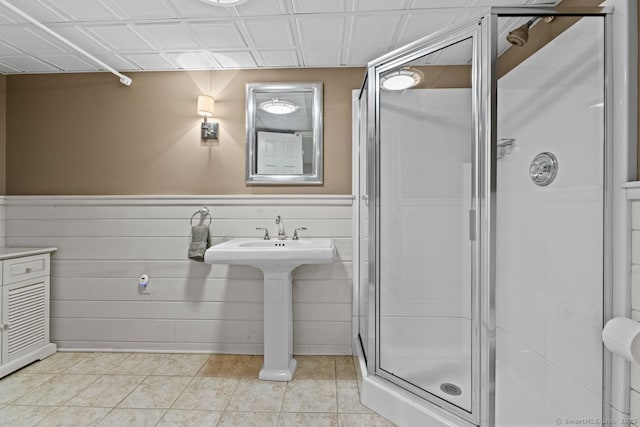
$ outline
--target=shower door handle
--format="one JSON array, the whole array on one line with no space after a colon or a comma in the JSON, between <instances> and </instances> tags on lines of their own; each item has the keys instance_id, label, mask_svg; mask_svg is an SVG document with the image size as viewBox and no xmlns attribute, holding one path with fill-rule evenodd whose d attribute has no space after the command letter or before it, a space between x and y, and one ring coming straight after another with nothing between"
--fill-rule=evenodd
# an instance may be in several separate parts
<instances>
[{"instance_id":1,"label":"shower door handle","mask_svg":"<svg viewBox=\"0 0 640 427\"><path fill-rule=\"evenodd\" d=\"M473 209L469 211L469 240L471 241L475 241L476 239L476 211L477 210Z\"/></svg>"}]
</instances>

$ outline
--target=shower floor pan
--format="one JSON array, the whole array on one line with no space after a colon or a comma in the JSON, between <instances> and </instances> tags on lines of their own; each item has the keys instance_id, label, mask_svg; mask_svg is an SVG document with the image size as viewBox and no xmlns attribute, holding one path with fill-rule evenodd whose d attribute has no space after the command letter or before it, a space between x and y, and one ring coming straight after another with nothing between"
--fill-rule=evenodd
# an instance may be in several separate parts
<instances>
[{"instance_id":1,"label":"shower floor pan","mask_svg":"<svg viewBox=\"0 0 640 427\"><path fill-rule=\"evenodd\" d=\"M470 410L471 404L471 365L469 357L461 355L436 358L432 356L434 352L433 348L427 349L411 349L412 356L406 356L408 349L404 350L396 348L388 351L380 351L380 366L383 370L412 384L419 388L466 410Z\"/></svg>"}]
</instances>

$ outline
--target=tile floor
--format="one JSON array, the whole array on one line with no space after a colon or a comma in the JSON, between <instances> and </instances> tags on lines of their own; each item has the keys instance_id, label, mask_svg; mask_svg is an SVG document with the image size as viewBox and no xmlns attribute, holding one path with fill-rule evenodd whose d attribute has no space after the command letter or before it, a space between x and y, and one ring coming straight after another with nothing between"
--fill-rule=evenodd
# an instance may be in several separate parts
<instances>
[{"instance_id":1,"label":"tile floor","mask_svg":"<svg viewBox=\"0 0 640 427\"><path fill-rule=\"evenodd\" d=\"M0 380L0 425L5 426L175 426L239 426L243 427L292 426L394 426L390 422L360 404L353 357L345 356L297 356L298 368L294 379L289 382L260 381L256 378L262 362L262 356L238 355L59 352L42 361L34 363Z\"/></svg>"}]
</instances>

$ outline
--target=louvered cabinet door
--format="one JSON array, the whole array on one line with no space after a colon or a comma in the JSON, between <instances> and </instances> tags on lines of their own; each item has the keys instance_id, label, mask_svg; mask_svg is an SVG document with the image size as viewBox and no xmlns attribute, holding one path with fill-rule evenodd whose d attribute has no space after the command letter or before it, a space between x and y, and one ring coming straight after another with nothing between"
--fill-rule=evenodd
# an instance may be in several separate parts
<instances>
[{"instance_id":1,"label":"louvered cabinet door","mask_svg":"<svg viewBox=\"0 0 640 427\"><path fill-rule=\"evenodd\" d=\"M49 277L40 277L33 279L14 283L3 286L1 303L2 333L2 365L10 362L49 343Z\"/></svg>"}]
</instances>

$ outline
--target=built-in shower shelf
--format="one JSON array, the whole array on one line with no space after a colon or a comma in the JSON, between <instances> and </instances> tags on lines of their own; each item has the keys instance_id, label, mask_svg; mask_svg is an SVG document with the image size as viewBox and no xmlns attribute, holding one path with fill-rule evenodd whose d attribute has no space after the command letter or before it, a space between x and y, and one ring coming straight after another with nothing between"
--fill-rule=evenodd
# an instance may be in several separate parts
<instances>
[{"instance_id":1,"label":"built-in shower shelf","mask_svg":"<svg viewBox=\"0 0 640 427\"><path fill-rule=\"evenodd\" d=\"M49 342L50 258L50 253L56 250L55 248L36 249L32 248L0 248L1 287L0 298L0 378L34 361L42 359L56 352L56 345Z\"/></svg>"}]
</instances>

